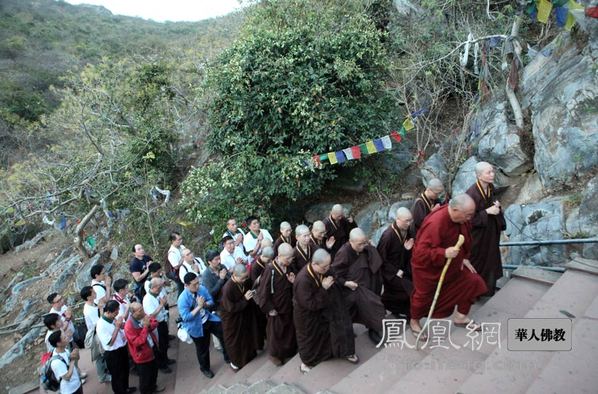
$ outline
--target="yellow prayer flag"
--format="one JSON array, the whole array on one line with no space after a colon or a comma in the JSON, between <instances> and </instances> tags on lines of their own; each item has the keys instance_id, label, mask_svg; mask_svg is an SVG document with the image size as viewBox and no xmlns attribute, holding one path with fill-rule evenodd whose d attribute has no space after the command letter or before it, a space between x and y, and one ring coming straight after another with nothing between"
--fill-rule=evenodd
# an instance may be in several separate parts
<instances>
[{"instance_id":1,"label":"yellow prayer flag","mask_svg":"<svg viewBox=\"0 0 598 394\"><path fill-rule=\"evenodd\" d=\"M552 3L548 0L538 0L537 5L538 10L537 15L537 20L542 23L546 24L550 15L552 8Z\"/></svg>"},{"instance_id":2,"label":"yellow prayer flag","mask_svg":"<svg viewBox=\"0 0 598 394\"><path fill-rule=\"evenodd\" d=\"M378 153L377 152L376 148L372 140L366 142L366 147L368 154Z\"/></svg>"},{"instance_id":3,"label":"yellow prayer flag","mask_svg":"<svg viewBox=\"0 0 598 394\"><path fill-rule=\"evenodd\" d=\"M568 13L566 22L564 27L566 31L570 31L574 25L576 21L575 22L575 18L571 12L572 10L579 9L584 9L584 6L579 4L572 0L568 0L567 7L569 11Z\"/></svg>"},{"instance_id":4,"label":"yellow prayer flag","mask_svg":"<svg viewBox=\"0 0 598 394\"><path fill-rule=\"evenodd\" d=\"M403 123L403 127L404 127L406 131L408 131L414 128L414 124L411 118L412 117L407 117Z\"/></svg>"},{"instance_id":5,"label":"yellow prayer flag","mask_svg":"<svg viewBox=\"0 0 598 394\"><path fill-rule=\"evenodd\" d=\"M337 164L338 162L335 152L329 152L327 155L330 163L333 164Z\"/></svg>"}]
</instances>

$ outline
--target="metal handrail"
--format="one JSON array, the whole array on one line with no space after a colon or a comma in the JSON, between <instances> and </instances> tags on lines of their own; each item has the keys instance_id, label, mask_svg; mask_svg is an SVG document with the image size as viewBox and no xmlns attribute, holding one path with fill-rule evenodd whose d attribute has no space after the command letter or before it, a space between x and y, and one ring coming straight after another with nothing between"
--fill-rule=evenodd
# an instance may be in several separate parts
<instances>
[{"instance_id":1,"label":"metal handrail","mask_svg":"<svg viewBox=\"0 0 598 394\"><path fill-rule=\"evenodd\" d=\"M598 243L598 238L579 238L577 239L570 239L548 240L522 241L513 241L501 242L498 246L524 246L547 245L569 244L584 243Z\"/></svg>"}]
</instances>

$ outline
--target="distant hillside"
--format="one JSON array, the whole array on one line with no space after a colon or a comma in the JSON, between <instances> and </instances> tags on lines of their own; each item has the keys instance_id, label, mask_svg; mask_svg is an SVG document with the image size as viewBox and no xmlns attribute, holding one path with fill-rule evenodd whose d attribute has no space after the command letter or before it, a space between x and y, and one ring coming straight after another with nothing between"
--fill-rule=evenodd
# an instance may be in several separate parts
<instances>
[{"instance_id":1,"label":"distant hillside","mask_svg":"<svg viewBox=\"0 0 598 394\"><path fill-rule=\"evenodd\" d=\"M50 85L61 86L61 79L68 71L89 63L95 63L104 57L119 58L130 55L162 56L174 49L193 50L204 52L207 59L229 44L236 36L244 15L238 13L199 22L173 22L161 23L130 17L116 16L103 7L84 5L77 6L54 0L1 0L0 5L0 144L15 144L14 133L29 122L38 120L41 115L51 111L59 103L49 90Z\"/></svg>"}]
</instances>

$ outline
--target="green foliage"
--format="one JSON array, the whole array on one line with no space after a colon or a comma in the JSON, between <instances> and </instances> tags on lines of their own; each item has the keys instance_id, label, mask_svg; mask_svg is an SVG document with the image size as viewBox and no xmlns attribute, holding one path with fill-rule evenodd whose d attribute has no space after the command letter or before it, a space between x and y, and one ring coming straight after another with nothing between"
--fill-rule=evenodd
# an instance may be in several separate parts
<instances>
[{"instance_id":1,"label":"green foliage","mask_svg":"<svg viewBox=\"0 0 598 394\"><path fill-rule=\"evenodd\" d=\"M240 38L211 68L208 79L212 94L209 117L212 129L208 141L209 148L223 159L192 171L183 185L184 195L182 202L194 220L211 224L222 223L233 208L241 214L269 212L271 204L287 200L293 201L318 192L327 181L335 177L334 168L312 171L303 168L301 160L309 159L308 152L321 153L342 148L380 134L381 130L388 130L395 116L392 97L387 92L384 80L388 66L387 53L382 43L383 35L364 10L361 2L315 1L270 1L255 8L250 16Z\"/></svg>"}]
</instances>

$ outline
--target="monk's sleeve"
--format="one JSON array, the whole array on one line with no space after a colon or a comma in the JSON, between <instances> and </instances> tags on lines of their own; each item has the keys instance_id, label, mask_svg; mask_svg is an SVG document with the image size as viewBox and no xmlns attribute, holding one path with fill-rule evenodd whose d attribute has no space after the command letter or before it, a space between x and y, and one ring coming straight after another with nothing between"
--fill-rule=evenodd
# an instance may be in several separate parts
<instances>
[{"instance_id":1,"label":"monk's sleeve","mask_svg":"<svg viewBox=\"0 0 598 394\"><path fill-rule=\"evenodd\" d=\"M323 309L327 306L328 302L326 290L325 291L322 287L318 287L315 292L307 281L303 281L298 283L295 289L295 297L300 306L308 310L313 311L318 311Z\"/></svg>"},{"instance_id":2,"label":"monk's sleeve","mask_svg":"<svg viewBox=\"0 0 598 394\"><path fill-rule=\"evenodd\" d=\"M462 247L463 254L462 258L465 259L470 259L471 249L472 244L471 229L471 224L469 223L465 223L460 227L462 227L461 231L464 236L465 240L465 241Z\"/></svg>"},{"instance_id":3,"label":"monk's sleeve","mask_svg":"<svg viewBox=\"0 0 598 394\"><path fill-rule=\"evenodd\" d=\"M246 308L248 303L244 296L244 295L238 300L234 300L231 294L232 289L229 287L225 287L222 295L221 306L225 311L232 313L240 312Z\"/></svg>"},{"instance_id":4,"label":"monk's sleeve","mask_svg":"<svg viewBox=\"0 0 598 394\"><path fill-rule=\"evenodd\" d=\"M413 222L411 226L411 229L414 234L418 231L426 215L425 209L421 200L417 199L414 203L411 210L413 218Z\"/></svg>"},{"instance_id":5,"label":"monk's sleeve","mask_svg":"<svg viewBox=\"0 0 598 394\"><path fill-rule=\"evenodd\" d=\"M259 303L258 305L264 313L268 313L275 308L273 304L272 283L271 284L272 276L272 269L269 267L267 267L261 275L261 277L257 291Z\"/></svg>"},{"instance_id":6,"label":"monk's sleeve","mask_svg":"<svg viewBox=\"0 0 598 394\"><path fill-rule=\"evenodd\" d=\"M342 286L345 284L348 270L349 266L349 257L347 253L343 253L343 250L340 250L335 256L334 262L332 264L332 271L336 282Z\"/></svg>"},{"instance_id":7,"label":"monk's sleeve","mask_svg":"<svg viewBox=\"0 0 598 394\"><path fill-rule=\"evenodd\" d=\"M432 266L441 267L445 264L445 248L442 247L441 236L442 226L436 221L427 221L425 225L418 234L419 238L418 247L416 252L418 253L419 257L422 261L428 261Z\"/></svg>"},{"instance_id":8,"label":"monk's sleeve","mask_svg":"<svg viewBox=\"0 0 598 394\"><path fill-rule=\"evenodd\" d=\"M476 190L471 190L471 189L466 192L474 201L476 205L476 211L473 217L470 222L473 227L480 228L486 227L488 222L488 215L484 204L482 199L480 198L479 193L476 193Z\"/></svg>"}]
</instances>

